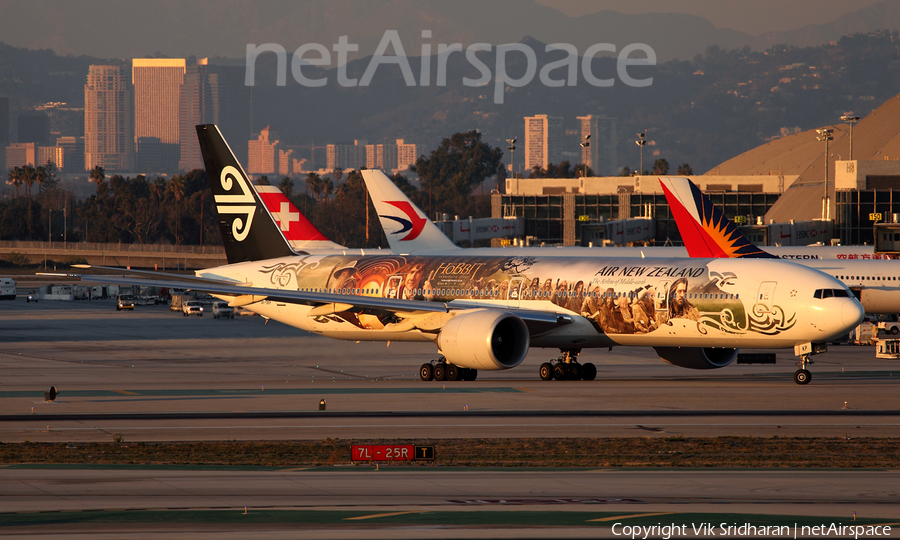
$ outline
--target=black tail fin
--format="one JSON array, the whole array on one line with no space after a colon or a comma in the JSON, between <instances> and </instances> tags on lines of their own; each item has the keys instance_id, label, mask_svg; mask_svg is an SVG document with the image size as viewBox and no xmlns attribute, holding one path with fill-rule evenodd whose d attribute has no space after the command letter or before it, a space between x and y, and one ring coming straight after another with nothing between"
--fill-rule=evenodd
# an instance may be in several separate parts
<instances>
[{"instance_id":1,"label":"black tail fin","mask_svg":"<svg viewBox=\"0 0 900 540\"><path fill-rule=\"evenodd\" d=\"M294 253L258 195L216 125L196 125L200 146L218 215L219 223L228 262L233 263L268 259L293 255Z\"/></svg>"}]
</instances>

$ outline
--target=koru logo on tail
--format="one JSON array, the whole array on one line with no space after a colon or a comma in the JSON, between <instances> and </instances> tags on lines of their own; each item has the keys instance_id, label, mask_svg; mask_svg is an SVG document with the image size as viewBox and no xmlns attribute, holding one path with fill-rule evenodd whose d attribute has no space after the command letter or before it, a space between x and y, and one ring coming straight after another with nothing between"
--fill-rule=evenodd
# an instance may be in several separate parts
<instances>
[{"instance_id":1,"label":"koru logo on tail","mask_svg":"<svg viewBox=\"0 0 900 540\"><path fill-rule=\"evenodd\" d=\"M232 214L237 214L232 223L232 233L236 241L242 241L247 238L256 209L256 203L248 182L234 166L225 166L220 175L220 181L222 189L230 194L214 195L219 215Z\"/></svg>"},{"instance_id":2,"label":"koru logo on tail","mask_svg":"<svg viewBox=\"0 0 900 540\"><path fill-rule=\"evenodd\" d=\"M397 235L410 231L409 234L399 240L404 241L413 240L420 235L428 219L420 217L410 203L406 201L383 201L387 204L389 204L401 210L409 219L388 215L379 215L380 217L395 221L403 227L399 230L391 233Z\"/></svg>"}]
</instances>

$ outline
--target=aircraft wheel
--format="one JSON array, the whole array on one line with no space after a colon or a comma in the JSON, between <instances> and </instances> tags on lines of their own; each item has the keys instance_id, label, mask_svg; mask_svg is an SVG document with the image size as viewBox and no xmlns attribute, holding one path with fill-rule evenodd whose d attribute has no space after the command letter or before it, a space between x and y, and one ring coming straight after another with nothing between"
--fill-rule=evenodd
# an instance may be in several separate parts
<instances>
[{"instance_id":1,"label":"aircraft wheel","mask_svg":"<svg viewBox=\"0 0 900 540\"><path fill-rule=\"evenodd\" d=\"M445 381L447 374L447 365L443 363L439 363L433 367L433 374L434 380L439 381Z\"/></svg>"},{"instance_id":2,"label":"aircraft wheel","mask_svg":"<svg viewBox=\"0 0 900 540\"><path fill-rule=\"evenodd\" d=\"M430 363L426 363L421 366L420 371L420 377L422 381L431 381L434 377L434 372L433 367Z\"/></svg>"},{"instance_id":3,"label":"aircraft wheel","mask_svg":"<svg viewBox=\"0 0 900 540\"><path fill-rule=\"evenodd\" d=\"M541 380L547 381L553 379L553 366L549 363L542 363L539 371Z\"/></svg>"},{"instance_id":4,"label":"aircraft wheel","mask_svg":"<svg viewBox=\"0 0 900 540\"><path fill-rule=\"evenodd\" d=\"M597 372L595 365L592 363L585 363L582 367L582 376L583 380L588 381L595 380Z\"/></svg>"},{"instance_id":5,"label":"aircraft wheel","mask_svg":"<svg viewBox=\"0 0 900 540\"><path fill-rule=\"evenodd\" d=\"M582 380L582 366L576 363L568 364L568 374L570 380Z\"/></svg>"},{"instance_id":6,"label":"aircraft wheel","mask_svg":"<svg viewBox=\"0 0 900 540\"><path fill-rule=\"evenodd\" d=\"M553 377L557 380L563 381L567 379L567 371L563 364L556 364L553 368Z\"/></svg>"},{"instance_id":7,"label":"aircraft wheel","mask_svg":"<svg viewBox=\"0 0 900 540\"><path fill-rule=\"evenodd\" d=\"M466 381L475 381L477 377L478 373L478 370L473 368L467 368L466 371L466 377L463 379Z\"/></svg>"},{"instance_id":8,"label":"aircraft wheel","mask_svg":"<svg viewBox=\"0 0 900 540\"><path fill-rule=\"evenodd\" d=\"M799 369L794 374L794 382L800 385L804 385L809 383L811 379L811 374L808 370L804 369Z\"/></svg>"},{"instance_id":9,"label":"aircraft wheel","mask_svg":"<svg viewBox=\"0 0 900 540\"><path fill-rule=\"evenodd\" d=\"M461 369L453 364L448 364L446 370L446 380L454 382L461 380Z\"/></svg>"}]
</instances>

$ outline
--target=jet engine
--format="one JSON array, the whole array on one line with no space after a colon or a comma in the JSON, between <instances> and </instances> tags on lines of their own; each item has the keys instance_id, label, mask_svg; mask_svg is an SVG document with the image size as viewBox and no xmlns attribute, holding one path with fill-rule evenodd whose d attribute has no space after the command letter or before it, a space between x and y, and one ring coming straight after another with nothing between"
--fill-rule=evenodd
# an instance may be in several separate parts
<instances>
[{"instance_id":1,"label":"jet engine","mask_svg":"<svg viewBox=\"0 0 900 540\"><path fill-rule=\"evenodd\" d=\"M655 347L656 352L662 359L671 364L681 367L693 369L715 369L724 367L730 364L736 359L738 353L738 349L728 348L709 348L687 347Z\"/></svg>"},{"instance_id":2,"label":"jet engine","mask_svg":"<svg viewBox=\"0 0 900 540\"><path fill-rule=\"evenodd\" d=\"M496 370L513 368L523 361L529 349L530 337L528 329L522 319L510 313L492 309L479 309L464 312L457 315L444 324L436 340L437 345L447 362L457 366L475 369Z\"/></svg>"}]
</instances>

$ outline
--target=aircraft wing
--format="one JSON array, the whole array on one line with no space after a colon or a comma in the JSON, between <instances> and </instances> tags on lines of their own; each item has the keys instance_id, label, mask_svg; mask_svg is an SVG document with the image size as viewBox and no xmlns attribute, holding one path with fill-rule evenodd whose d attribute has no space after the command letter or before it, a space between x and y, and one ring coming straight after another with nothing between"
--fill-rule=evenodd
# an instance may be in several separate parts
<instances>
[{"instance_id":1,"label":"aircraft wing","mask_svg":"<svg viewBox=\"0 0 900 540\"><path fill-rule=\"evenodd\" d=\"M449 314L454 311L477 309L493 309L513 313L524 321L532 336L572 322L571 314L552 311L526 310L464 301L434 302L329 293L255 287L247 283L167 273L99 266L77 265L78 268L87 268L133 275L93 274L40 274L82 279L89 282L173 288L177 288L208 293L214 295L235 297L229 304L238 308L266 300L278 302L314 306L310 316L325 315L347 311L374 313L391 313L402 319L433 313Z\"/></svg>"}]
</instances>

